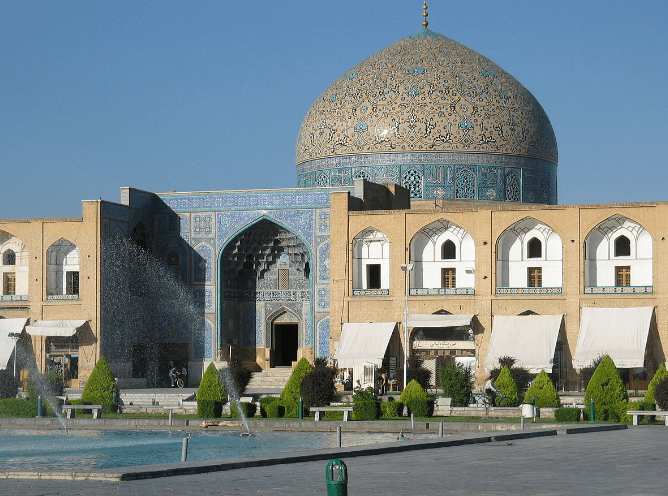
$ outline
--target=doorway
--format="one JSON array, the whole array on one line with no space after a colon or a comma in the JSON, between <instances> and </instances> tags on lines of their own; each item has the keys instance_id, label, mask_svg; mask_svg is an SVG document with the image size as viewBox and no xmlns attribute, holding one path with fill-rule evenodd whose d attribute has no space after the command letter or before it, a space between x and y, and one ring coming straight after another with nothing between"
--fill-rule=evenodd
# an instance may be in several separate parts
<instances>
[{"instance_id":1,"label":"doorway","mask_svg":"<svg viewBox=\"0 0 668 496\"><path fill-rule=\"evenodd\" d=\"M297 361L298 339L298 323L273 323L273 366L291 366L293 361Z\"/></svg>"}]
</instances>

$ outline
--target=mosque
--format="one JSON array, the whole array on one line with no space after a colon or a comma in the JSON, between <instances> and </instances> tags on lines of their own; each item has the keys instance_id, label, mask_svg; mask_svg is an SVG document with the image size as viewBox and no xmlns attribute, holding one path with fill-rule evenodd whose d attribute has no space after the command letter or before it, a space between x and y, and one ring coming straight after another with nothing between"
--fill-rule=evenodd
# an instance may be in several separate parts
<instances>
[{"instance_id":1,"label":"mosque","mask_svg":"<svg viewBox=\"0 0 668 496\"><path fill-rule=\"evenodd\" d=\"M374 54L345 73L320 95L304 118L296 143L297 187L293 189L156 193L121 187L120 202L84 201L82 218L0 220L0 369L27 366L14 348L29 349L40 370L61 370L69 386L83 385L100 355L107 359L123 387L152 387L164 384L170 362L186 366L193 385L209 363L237 358L254 371L290 366L300 358L330 357L343 369L383 367L398 382L404 357L419 357L432 372L449 357L473 367L480 382L504 355L533 371L547 370L562 388L579 388L579 370L603 354L610 354L628 382L643 380L665 361L668 342L668 245L668 202L559 206L557 199L557 141L547 114L531 93L498 65L459 43L429 29L425 3L423 29Z\"/></svg>"}]
</instances>

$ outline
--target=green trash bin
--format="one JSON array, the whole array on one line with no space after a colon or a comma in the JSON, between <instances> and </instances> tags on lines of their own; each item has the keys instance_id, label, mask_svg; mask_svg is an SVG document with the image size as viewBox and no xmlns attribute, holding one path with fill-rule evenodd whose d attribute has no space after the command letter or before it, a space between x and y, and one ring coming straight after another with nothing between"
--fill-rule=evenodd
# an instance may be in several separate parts
<instances>
[{"instance_id":1,"label":"green trash bin","mask_svg":"<svg viewBox=\"0 0 668 496\"><path fill-rule=\"evenodd\" d=\"M348 484L347 468L344 462L339 459L332 459L327 465L326 472L327 496L347 496L347 482Z\"/></svg>"}]
</instances>

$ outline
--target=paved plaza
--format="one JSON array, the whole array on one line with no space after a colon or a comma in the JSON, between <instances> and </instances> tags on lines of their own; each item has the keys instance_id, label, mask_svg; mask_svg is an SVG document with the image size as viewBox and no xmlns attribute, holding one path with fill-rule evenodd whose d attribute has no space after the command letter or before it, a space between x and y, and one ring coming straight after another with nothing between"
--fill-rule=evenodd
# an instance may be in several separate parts
<instances>
[{"instance_id":1,"label":"paved plaza","mask_svg":"<svg viewBox=\"0 0 668 496\"><path fill-rule=\"evenodd\" d=\"M348 469L348 495L428 495L435 494L503 495L510 494L535 495L590 494L658 495L666 493L665 467L668 442L668 428L661 426L639 426L624 430L560 435L475 444L351 458L344 459ZM325 495L327 491L325 480L325 460L192 475L187 475L135 481L118 482L41 480L0 480L0 495L86 495L99 494L122 495L225 495L230 494Z\"/></svg>"}]
</instances>

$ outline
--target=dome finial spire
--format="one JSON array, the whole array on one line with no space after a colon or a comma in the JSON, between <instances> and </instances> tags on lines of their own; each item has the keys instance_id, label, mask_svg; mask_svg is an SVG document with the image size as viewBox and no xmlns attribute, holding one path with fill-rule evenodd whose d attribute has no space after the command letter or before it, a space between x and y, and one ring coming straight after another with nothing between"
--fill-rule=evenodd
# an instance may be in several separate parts
<instances>
[{"instance_id":1,"label":"dome finial spire","mask_svg":"<svg viewBox=\"0 0 668 496\"><path fill-rule=\"evenodd\" d=\"M427 19L428 13L427 11L428 7L426 0L425 0L423 6L423 14L422 14L424 19L422 23L424 29L427 29L428 23Z\"/></svg>"}]
</instances>

